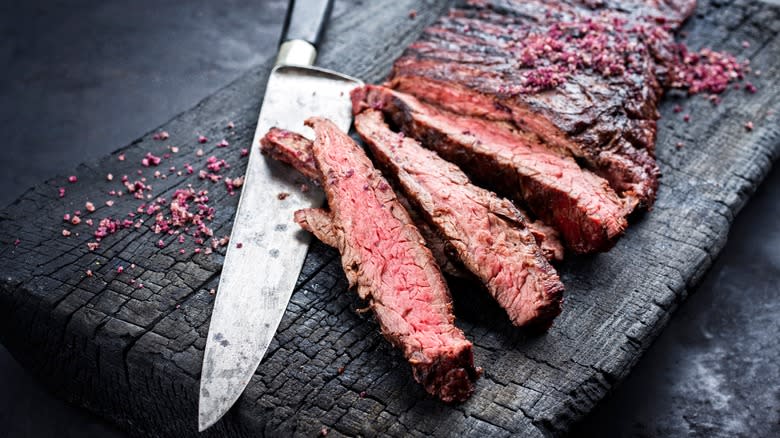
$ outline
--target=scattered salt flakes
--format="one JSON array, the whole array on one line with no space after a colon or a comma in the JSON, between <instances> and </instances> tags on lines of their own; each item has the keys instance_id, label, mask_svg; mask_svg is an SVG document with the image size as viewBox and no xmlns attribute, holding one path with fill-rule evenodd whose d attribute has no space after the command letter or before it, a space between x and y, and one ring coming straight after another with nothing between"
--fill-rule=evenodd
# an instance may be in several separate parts
<instances>
[{"instance_id":1,"label":"scattered salt flakes","mask_svg":"<svg viewBox=\"0 0 780 438\"><path fill-rule=\"evenodd\" d=\"M222 139L216 146L219 148L223 148L229 146L229 142L226 139Z\"/></svg>"},{"instance_id":2,"label":"scattered salt flakes","mask_svg":"<svg viewBox=\"0 0 780 438\"><path fill-rule=\"evenodd\" d=\"M90 219L85 220L86 225L91 227L93 225L93 221L90 217Z\"/></svg>"},{"instance_id":3,"label":"scattered salt flakes","mask_svg":"<svg viewBox=\"0 0 780 438\"><path fill-rule=\"evenodd\" d=\"M64 187L59 187L58 190L58 194L60 198L62 198L66 195L65 194L66 191Z\"/></svg>"},{"instance_id":4,"label":"scattered salt flakes","mask_svg":"<svg viewBox=\"0 0 780 438\"><path fill-rule=\"evenodd\" d=\"M98 249L100 245L98 242L87 242L87 246L90 251L94 251Z\"/></svg>"},{"instance_id":5,"label":"scattered salt flakes","mask_svg":"<svg viewBox=\"0 0 780 438\"><path fill-rule=\"evenodd\" d=\"M743 48L750 48L750 42L746 40L743 40L741 44Z\"/></svg>"},{"instance_id":6,"label":"scattered salt flakes","mask_svg":"<svg viewBox=\"0 0 780 438\"><path fill-rule=\"evenodd\" d=\"M114 201L112 200L107 200L105 203L106 206L110 207L114 205Z\"/></svg>"},{"instance_id":7,"label":"scattered salt flakes","mask_svg":"<svg viewBox=\"0 0 780 438\"><path fill-rule=\"evenodd\" d=\"M241 157L245 157L249 155L249 150L246 148L242 148L240 151L240 155Z\"/></svg>"},{"instance_id":8,"label":"scattered salt flakes","mask_svg":"<svg viewBox=\"0 0 780 438\"><path fill-rule=\"evenodd\" d=\"M208 138L202 135L199 135L197 141L201 144L205 144L208 140Z\"/></svg>"},{"instance_id":9,"label":"scattered salt flakes","mask_svg":"<svg viewBox=\"0 0 780 438\"><path fill-rule=\"evenodd\" d=\"M155 166L159 165L162 159L159 157L154 155L150 152L149 151L141 161L141 163L144 167ZM139 169L138 173L141 174L141 172Z\"/></svg>"},{"instance_id":10,"label":"scattered salt flakes","mask_svg":"<svg viewBox=\"0 0 780 438\"><path fill-rule=\"evenodd\" d=\"M235 126L233 121L229 121L227 125L227 129L234 129Z\"/></svg>"},{"instance_id":11,"label":"scattered salt flakes","mask_svg":"<svg viewBox=\"0 0 780 438\"><path fill-rule=\"evenodd\" d=\"M154 141L155 140L166 140L170 137L168 132L164 131L160 131L162 132L156 133L153 136Z\"/></svg>"},{"instance_id":12,"label":"scattered salt flakes","mask_svg":"<svg viewBox=\"0 0 780 438\"><path fill-rule=\"evenodd\" d=\"M120 265L121 266L118 266L116 270L117 274L122 274L124 271L124 267Z\"/></svg>"},{"instance_id":13,"label":"scattered salt flakes","mask_svg":"<svg viewBox=\"0 0 780 438\"><path fill-rule=\"evenodd\" d=\"M683 121L687 123L688 122L689 122L691 117L690 114L685 114L683 117Z\"/></svg>"},{"instance_id":14,"label":"scattered salt flakes","mask_svg":"<svg viewBox=\"0 0 780 438\"><path fill-rule=\"evenodd\" d=\"M215 295L216 294L216 290L213 288L212 287L209 291L210 296L211 295Z\"/></svg>"},{"instance_id":15,"label":"scattered salt flakes","mask_svg":"<svg viewBox=\"0 0 780 438\"><path fill-rule=\"evenodd\" d=\"M685 146L684 145L682 142L678 142L677 144L676 142L676 149L680 150L681 149Z\"/></svg>"},{"instance_id":16,"label":"scattered salt flakes","mask_svg":"<svg viewBox=\"0 0 780 438\"><path fill-rule=\"evenodd\" d=\"M359 393L359 397L361 398L365 398L367 395L366 391L362 391Z\"/></svg>"},{"instance_id":17,"label":"scattered salt flakes","mask_svg":"<svg viewBox=\"0 0 780 438\"><path fill-rule=\"evenodd\" d=\"M320 436L324 437L328 435L329 431L330 430L326 427L322 427L319 433ZM413 18L412 16L411 18Z\"/></svg>"},{"instance_id":18,"label":"scattered salt flakes","mask_svg":"<svg viewBox=\"0 0 780 438\"><path fill-rule=\"evenodd\" d=\"M219 246L223 246L222 247L226 246L229 242L230 239L229 236L223 236L223 237L219 239Z\"/></svg>"},{"instance_id":19,"label":"scattered salt flakes","mask_svg":"<svg viewBox=\"0 0 780 438\"><path fill-rule=\"evenodd\" d=\"M204 152L202 148L199 148L196 152L196 156L199 157L203 156L204 154Z\"/></svg>"},{"instance_id":20,"label":"scattered salt flakes","mask_svg":"<svg viewBox=\"0 0 780 438\"><path fill-rule=\"evenodd\" d=\"M678 113L682 112L683 108L678 104L673 107L673 111L674 113Z\"/></svg>"},{"instance_id":21,"label":"scattered salt flakes","mask_svg":"<svg viewBox=\"0 0 780 438\"><path fill-rule=\"evenodd\" d=\"M157 241L156 246L159 246L157 247L161 248L165 247L165 242L161 239Z\"/></svg>"},{"instance_id":22,"label":"scattered salt flakes","mask_svg":"<svg viewBox=\"0 0 780 438\"><path fill-rule=\"evenodd\" d=\"M194 173L194 170L192 166L188 163L184 164L187 174L191 174Z\"/></svg>"},{"instance_id":23,"label":"scattered salt flakes","mask_svg":"<svg viewBox=\"0 0 780 438\"><path fill-rule=\"evenodd\" d=\"M106 176L107 181L112 181L113 179L113 174L109 173Z\"/></svg>"},{"instance_id":24,"label":"scattered salt flakes","mask_svg":"<svg viewBox=\"0 0 780 438\"><path fill-rule=\"evenodd\" d=\"M408 14L408 17L413 20L414 19L415 19L417 15L417 11L415 9L411 9Z\"/></svg>"},{"instance_id":25,"label":"scattered salt flakes","mask_svg":"<svg viewBox=\"0 0 780 438\"><path fill-rule=\"evenodd\" d=\"M757 91L757 87L753 84L750 82L746 82L744 87L746 91L747 91L752 94L755 94Z\"/></svg>"},{"instance_id":26,"label":"scattered salt flakes","mask_svg":"<svg viewBox=\"0 0 780 438\"><path fill-rule=\"evenodd\" d=\"M285 200L289 195L289 193L285 192L281 192L277 194L277 198L280 200Z\"/></svg>"},{"instance_id":27,"label":"scattered salt flakes","mask_svg":"<svg viewBox=\"0 0 780 438\"><path fill-rule=\"evenodd\" d=\"M136 267L137 266L133 263L131 263L130 268L131 269L135 269Z\"/></svg>"},{"instance_id":28,"label":"scattered salt flakes","mask_svg":"<svg viewBox=\"0 0 780 438\"><path fill-rule=\"evenodd\" d=\"M154 172L153 176L156 178L160 178L161 174L162 173L158 170Z\"/></svg>"},{"instance_id":29,"label":"scattered salt flakes","mask_svg":"<svg viewBox=\"0 0 780 438\"><path fill-rule=\"evenodd\" d=\"M744 124L744 128L748 131L752 131L754 127L754 125L752 121L748 121Z\"/></svg>"},{"instance_id":30,"label":"scattered salt flakes","mask_svg":"<svg viewBox=\"0 0 780 438\"><path fill-rule=\"evenodd\" d=\"M236 244L236 248L241 249L243 247L243 243L239 242L237 243Z\"/></svg>"},{"instance_id":31,"label":"scattered salt flakes","mask_svg":"<svg viewBox=\"0 0 780 438\"><path fill-rule=\"evenodd\" d=\"M180 254L185 254L185 252L186 252L184 248L181 248L179 251Z\"/></svg>"},{"instance_id":32,"label":"scattered salt flakes","mask_svg":"<svg viewBox=\"0 0 780 438\"><path fill-rule=\"evenodd\" d=\"M180 304L176 304L175 308L178 309L180 309L181 305Z\"/></svg>"},{"instance_id":33,"label":"scattered salt flakes","mask_svg":"<svg viewBox=\"0 0 780 438\"><path fill-rule=\"evenodd\" d=\"M95 211L95 207L93 203L89 201L88 200L85 204L85 209L89 212L93 212Z\"/></svg>"},{"instance_id":34,"label":"scattered salt flakes","mask_svg":"<svg viewBox=\"0 0 780 438\"><path fill-rule=\"evenodd\" d=\"M73 175L72 175L68 177L68 182L72 183L76 183L78 180L77 176Z\"/></svg>"},{"instance_id":35,"label":"scattered salt flakes","mask_svg":"<svg viewBox=\"0 0 780 438\"><path fill-rule=\"evenodd\" d=\"M170 149L172 153L178 153L179 151L179 147L173 146L171 146Z\"/></svg>"},{"instance_id":36,"label":"scattered salt flakes","mask_svg":"<svg viewBox=\"0 0 780 438\"><path fill-rule=\"evenodd\" d=\"M65 237L69 237L71 234L70 230L64 229L61 232L62 236Z\"/></svg>"},{"instance_id":37,"label":"scattered salt flakes","mask_svg":"<svg viewBox=\"0 0 780 438\"><path fill-rule=\"evenodd\" d=\"M88 268L85 272L85 274L87 277L91 277L93 276L93 272L89 269Z\"/></svg>"},{"instance_id":38,"label":"scattered salt flakes","mask_svg":"<svg viewBox=\"0 0 780 438\"><path fill-rule=\"evenodd\" d=\"M14 246L19 246L21 242L21 240L17 238L14 242Z\"/></svg>"},{"instance_id":39,"label":"scattered salt flakes","mask_svg":"<svg viewBox=\"0 0 780 438\"><path fill-rule=\"evenodd\" d=\"M141 283L140 282L137 286L137 288L144 288L144 285Z\"/></svg>"},{"instance_id":40,"label":"scattered salt flakes","mask_svg":"<svg viewBox=\"0 0 780 438\"><path fill-rule=\"evenodd\" d=\"M71 219L71 223L74 225L78 225L81 221L80 217L74 215Z\"/></svg>"},{"instance_id":41,"label":"scattered salt flakes","mask_svg":"<svg viewBox=\"0 0 780 438\"><path fill-rule=\"evenodd\" d=\"M244 182L244 176L240 176L240 177L235 178L232 180L232 184L234 188L241 188Z\"/></svg>"},{"instance_id":42,"label":"scattered salt flakes","mask_svg":"<svg viewBox=\"0 0 780 438\"><path fill-rule=\"evenodd\" d=\"M119 154L117 158L119 162L120 161L124 161L125 159L125 154L123 153L121 154Z\"/></svg>"},{"instance_id":43,"label":"scattered salt flakes","mask_svg":"<svg viewBox=\"0 0 780 438\"><path fill-rule=\"evenodd\" d=\"M71 219L71 215L67 213L63 215L63 221L69 222Z\"/></svg>"}]
</instances>

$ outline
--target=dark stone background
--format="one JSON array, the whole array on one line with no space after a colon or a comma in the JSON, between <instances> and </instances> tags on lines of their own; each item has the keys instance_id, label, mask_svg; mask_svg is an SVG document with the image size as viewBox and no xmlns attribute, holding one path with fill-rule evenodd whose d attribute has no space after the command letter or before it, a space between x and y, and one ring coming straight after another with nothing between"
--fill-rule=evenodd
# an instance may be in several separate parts
<instances>
[{"instance_id":1,"label":"dark stone background","mask_svg":"<svg viewBox=\"0 0 780 438\"><path fill-rule=\"evenodd\" d=\"M30 186L93 156L106 154L183 111L274 54L286 2L278 0L267 1L81 0L59 1L35 0L14 4L0 3L0 140L3 149L0 204L8 204ZM775 168L734 224L727 246L694 294L677 311L670 324L627 379L604 403L575 430L575 435L636 436L723 435L759 423L774 423L776 436L780 436L780 304L777 300L780 278L780 169ZM125 435L84 411L52 397L20 367L0 345L0 437L120 437Z\"/></svg>"}]
</instances>

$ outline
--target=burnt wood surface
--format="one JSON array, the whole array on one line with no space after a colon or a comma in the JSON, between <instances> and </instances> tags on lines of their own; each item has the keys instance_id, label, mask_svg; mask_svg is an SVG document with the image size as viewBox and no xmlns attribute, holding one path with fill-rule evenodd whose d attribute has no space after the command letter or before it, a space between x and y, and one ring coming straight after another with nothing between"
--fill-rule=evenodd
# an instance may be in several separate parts
<instances>
[{"instance_id":1,"label":"burnt wood surface","mask_svg":"<svg viewBox=\"0 0 780 438\"><path fill-rule=\"evenodd\" d=\"M456 287L455 298L459 324L475 345L475 362L486 370L472 399L453 407L431 400L414 381L402 357L383 340L371 315L354 312L363 305L349 292L335 251L314 242L277 336L243 396L229 414L205 436L314 435L327 426L331 435L559 435L590 410L629 371L724 245L731 222L780 154L780 85L776 79L780 65L780 12L762 3L703 1L686 27L688 45L730 50L751 59L759 93L730 90L717 107L700 97L689 99L671 93L663 102L657 149L663 178L655 210L637 219L614 249L598 256L571 257L559 267L567 290L564 311L548 333L541 335L513 329L499 308ZM207 291L217 285L222 255L180 255L176 244L159 249L155 233L124 230L105 239L99 251L88 252L89 231L82 225L80 236L61 237L62 213L82 208L87 199L99 206L94 218L133 210L139 201L121 197L112 208L103 206L106 191L117 186L104 177L134 172L145 152L163 153L168 143L181 148L166 165L198 164L196 132L210 137L205 156L223 136L233 145L220 153L233 165L230 177L242 173L239 147L249 147L269 65L242 78L161 127L172 135L166 143L153 140L151 133L122 149L128 159L117 161L118 153L83 165L31 189L0 214L0 339L21 363L62 396L105 417L137 436L183 436L196 435L198 380L213 296ZM400 2L357 2L331 21L319 64L374 82L382 80L392 62L423 27L446 9L446 1ZM153 181L155 195L167 194L184 185L208 186L213 203L219 206L213 226L217 235L227 235L238 198L227 194L222 184L206 184L194 176ZM137 264L131 276L116 274L116 265ZM689 124L671 110L678 102L691 117ZM68 185L65 176L77 174L80 182ZM140 290L128 282L136 277L146 286ZM56 196L59 186L67 187L66 198ZM228 119L236 122L234 131L224 129ZM755 123L753 132L743 128L746 121ZM407 16L413 7L418 13L414 20Z\"/></svg>"}]
</instances>

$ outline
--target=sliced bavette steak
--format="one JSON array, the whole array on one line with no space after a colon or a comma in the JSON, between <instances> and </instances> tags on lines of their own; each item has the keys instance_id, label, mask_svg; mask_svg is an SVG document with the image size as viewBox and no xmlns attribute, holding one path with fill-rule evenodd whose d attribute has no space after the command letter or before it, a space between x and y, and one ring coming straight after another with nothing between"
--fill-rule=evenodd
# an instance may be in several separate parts
<instances>
[{"instance_id":1,"label":"sliced bavette steak","mask_svg":"<svg viewBox=\"0 0 780 438\"><path fill-rule=\"evenodd\" d=\"M393 174L405 195L449 243L464 266L478 277L516 325L548 325L559 312L564 288L554 268L548 263L526 225L527 221L511 202L472 184L467 177L457 166L444 160L434 152L424 148L415 140L392 131L384 121L382 113L368 108L355 116L355 128L378 161Z\"/></svg>"},{"instance_id":2,"label":"sliced bavette steak","mask_svg":"<svg viewBox=\"0 0 780 438\"><path fill-rule=\"evenodd\" d=\"M626 216L633 206L618 197L605 180L579 166L572 158L524 139L523 135L517 135L506 123L450 113L422 103L413 97L384 87L366 86L352 91L353 111L358 113L367 108L381 109L405 134L417 139L425 146L436 151L444 158L457 164L479 182L496 188L500 191L526 203L534 214L559 231L568 247L579 253L608 250L627 227Z\"/></svg>"},{"instance_id":3,"label":"sliced bavette steak","mask_svg":"<svg viewBox=\"0 0 780 438\"><path fill-rule=\"evenodd\" d=\"M312 181L319 185L320 176L312 154L312 142L308 139L297 133L274 127L269 130L261 140L261 151L279 161L289 164ZM396 190L397 199L407 211L423 237L435 260L443 272L455 277L462 277L470 275L447 255L446 243L436 230L431 229L427 222L419 216L402 194ZM561 246L554 231L547 228L541 223L537 223L535 236L544 245L546 252L551 257L563 256L557 250ZM335 246L323 240L324 243Z\"/></svg>"},{"instance_id":4,"label":"sliced bavette steak","mask_svg":"<svg viewBox=\"0 0 780 438\"><path fill-rule=\"evenodd\" d=\"M472 0L465 6L453 9L424 31L419 40L412 44L395 63L389 81L391 87L457 113L511 122L531 140L572 154L610 182L613 188L623 196L636 199L645 206L652 205L657 192L659 171L654 158L657 112L663 84L667 79L673 45L672 31L691 13L695 4L693 0L663 1L644 0L614 1Z\"/></svg>"},{"instance_id":5,"label":"sliced bavette steak","mask_svg":"<svg viewBox=\"0 0 780 438\"><path fill-rule=\"evenodd\" d=\"M335 246L341 254L342 265L351 287L355 288L362 299L367 300L385 337L402 351L412 367L414 377L431 394L446 402L461 401L470 396L480 372L473 365L472 345L455 325L450 295L441 273L406 211L397 200L391 188L358 145L327 119L313 118L306 122L317 134L312 149L314 161L319 172L330 210L306 209L296 213L297 222L326 243Z\"/></svg>"},{"instance_id":6,"label":"sliced bavette steak","mask_svg":"<svg viewBox=\"0 0 780 438\"><path fill-rule=\"evenodd\" d=\"M261 140L261 150L275 159L290 165L319 186L320 176L312 155L312 142L308 139L297 133L273 127L269 130ZM435 259L444 272L455 277L462 277L467 275L460 267L460 263L453 263L448 254L446 243L439 233L431 228L426 221L419 217L403 193L396 192L398 199L407 210L424 238ZM548 261L563 261L564 251L558 231L539 220L535 220L526 224ZM524 217L528 216L523 210L518 208L519 213Z\"/></svg>"}]
</instances>

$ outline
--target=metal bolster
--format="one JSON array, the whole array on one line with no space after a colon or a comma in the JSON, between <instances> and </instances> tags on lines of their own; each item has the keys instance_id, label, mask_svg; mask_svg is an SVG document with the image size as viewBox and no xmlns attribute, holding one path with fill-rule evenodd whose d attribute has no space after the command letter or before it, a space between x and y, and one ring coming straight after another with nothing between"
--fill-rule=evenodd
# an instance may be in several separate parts
<instances>
[{"instance_id":1,"label":"metal bolster","mask_svg":"<svg viewBox=\"0 0 780 438\"><path fill-rule=\"evenodd\" d=\"M313 65L317 55L317 50L312 44L304 40L298 39L293 39L285 42L280 46L278 55L276 60L275 65L288 65L311 66Z\"/></svg>"}]
</instances>

